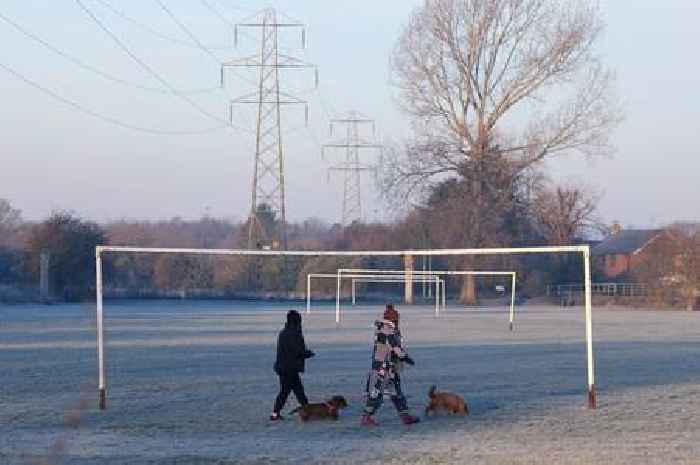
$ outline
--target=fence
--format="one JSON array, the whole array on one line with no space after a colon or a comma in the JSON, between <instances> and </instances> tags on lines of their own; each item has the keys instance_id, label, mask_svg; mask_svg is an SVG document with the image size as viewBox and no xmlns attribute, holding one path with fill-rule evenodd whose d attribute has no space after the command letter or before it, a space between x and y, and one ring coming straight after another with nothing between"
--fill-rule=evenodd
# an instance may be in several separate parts
<instances>
[{"instance_id":1,"label":"fence","mask_svg":"<svg viewBox=\"0 0 700 465\"><path fill-rule=\"evenodd\" d=\"M593 296L622 297L640 297L648 295L648 289L646 284L636 283L592 283L591 291ZM572 298L576 295L580 294L585 290L582 284L558 284L556 285L548 285L546 291L548 297Z\"/></svg>"}]
</instances>

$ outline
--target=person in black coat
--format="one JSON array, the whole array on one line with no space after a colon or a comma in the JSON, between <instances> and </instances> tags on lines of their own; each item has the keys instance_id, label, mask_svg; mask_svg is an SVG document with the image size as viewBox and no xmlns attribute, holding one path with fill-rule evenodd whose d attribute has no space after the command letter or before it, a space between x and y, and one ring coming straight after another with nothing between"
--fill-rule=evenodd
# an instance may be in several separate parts
<instances>
[{"instance_id":1,"label":"person in black coat","mask_svg":"<svg viewBox=\"0 0 700 465\"><path fill-rule=\"evenodd\" d=\"M316 355L306 347L302 332L302 317L296 310L290 310L287 314L287 321L285 326L278 336L277 350L274 371L279 376L280 390L275 402L270 420L282 420L280 413L284 406L289 395L293 391L298 402L301 406L305 406L308 402L300 376L305 371L305 360Z\"/></svg>"}]
</instances>

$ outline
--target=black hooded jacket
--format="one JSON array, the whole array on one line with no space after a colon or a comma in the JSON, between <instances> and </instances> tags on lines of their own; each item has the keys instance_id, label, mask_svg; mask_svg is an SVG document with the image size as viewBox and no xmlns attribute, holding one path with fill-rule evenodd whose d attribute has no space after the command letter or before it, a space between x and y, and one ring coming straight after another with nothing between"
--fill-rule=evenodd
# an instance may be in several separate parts
<instances>
[{"instance_id":1,"label":"black hooded jacket","mask_svg":"<svg viewBox=\"0 0 700 465\"><path fill-rule=\"evenodd\" d=\"M311 357L314 354L306 348L304 339L302 334L301 317L297 312L289 312L287 316L287 322L284 328L279 334L278 338L276 360L274 366L274 371L278 374L287 374L300 373L304 372L306 359Z\"/></svg>"}]
</instances>

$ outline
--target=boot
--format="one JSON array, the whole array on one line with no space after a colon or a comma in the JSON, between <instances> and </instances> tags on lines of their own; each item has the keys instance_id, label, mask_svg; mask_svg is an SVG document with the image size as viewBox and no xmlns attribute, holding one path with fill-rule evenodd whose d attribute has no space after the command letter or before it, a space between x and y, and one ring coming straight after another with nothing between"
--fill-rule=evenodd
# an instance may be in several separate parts
<instances>
[{"instance_id":1,"label":"boot","mask_svg":"<svg viewBox=\"0 0 700 465\"><path fill-rule=\"evenodd\" d=\"M414 424L419 422L420 418L417 417L409 414L401 414L400 417L403 424L408 425Z\"/></svg>"},{"instance_id":2,"label":"boot","mask_svg":"<svg viewBox=\"0 0 700 465\"><path fill-rule=\"evenodd\" d=\"M371 427L375 427L380 425L376 422L376 421L372 415L368 415L366 414L362 416L361 420L361 424L362 426Z\"/></svg>"},{"instance_id":3,"label":"boot","mask_svg":"<svg viewBox=\"0 0 700 465\"><path fill-rule=\"evenodd\" d=\"M279 414L279 413L273 412L270 416L270 421L280 421L285 419Z\"/></svg>"}]
</instances>

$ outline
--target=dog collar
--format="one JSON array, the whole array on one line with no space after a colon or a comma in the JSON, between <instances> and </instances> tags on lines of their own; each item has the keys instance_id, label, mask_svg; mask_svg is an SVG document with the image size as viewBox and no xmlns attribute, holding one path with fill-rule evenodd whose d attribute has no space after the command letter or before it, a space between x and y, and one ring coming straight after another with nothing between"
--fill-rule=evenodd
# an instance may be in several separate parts
<instances>
[{"instance_id":1,"label":"dog collar","mask_svg":"<svg viewBox=\"0 0 700 465\"><path fill-rule=\"evenodd\" d=\"M333 413L337 411L337 407L334 405L328 402L325 402L326 407L328 408L329 412Z\"/></svg>"}]
</instances>

